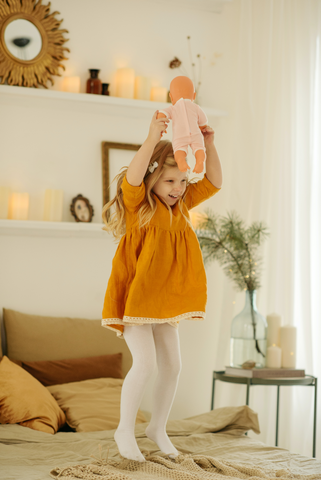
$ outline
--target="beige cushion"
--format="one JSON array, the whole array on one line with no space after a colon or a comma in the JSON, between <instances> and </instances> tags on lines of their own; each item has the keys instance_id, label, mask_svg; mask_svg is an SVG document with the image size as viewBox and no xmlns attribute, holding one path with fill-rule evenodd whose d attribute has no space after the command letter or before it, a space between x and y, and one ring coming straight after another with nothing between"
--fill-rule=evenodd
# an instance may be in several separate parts
<instances>
[{"instance_id":1,"label":"beige cushion","mask_svg":"<svg viewBox=\"0 0 321 480\"><path fill-rule=\"evenodd\" d=\"M119 423L120 417L120 402L123 379L107 378L100 378L65 384L46 387L56 400L58 404L65 413L67 422L70 427L75 428L77 432L84 432L116 429ZM136 424L143 423L148 421L139 409L136 418Z\"/></svg>"},{"instance_id":2,"label":"beige cushion","mask_svg":"<svg viewBox=\"0 0 321 480\"><path fill-rule=\"evenodd\" d=\"M26 362L33 361L70 359L118 353L123 353L123 376L125 377L132 364L132 357L125 341L117 337L115 333L101 326L101 320L93 320L64 317L54 317L26 314L3 308L3 317L7 342L7 354L9 358Z\"/></svg>"},{"instance_id":3,"label":"beige cushion","mask_svg":"<svg viewBox=\"0 0 321 480\"><path fill-rule=\"evenodd\" d=\"M65 416L55 400L42 384L22 368L17 365L4 356L0 363L0 423L5 424L17 424L47 433L54 434L66 421Z\"/></svg>"}]
</instances>

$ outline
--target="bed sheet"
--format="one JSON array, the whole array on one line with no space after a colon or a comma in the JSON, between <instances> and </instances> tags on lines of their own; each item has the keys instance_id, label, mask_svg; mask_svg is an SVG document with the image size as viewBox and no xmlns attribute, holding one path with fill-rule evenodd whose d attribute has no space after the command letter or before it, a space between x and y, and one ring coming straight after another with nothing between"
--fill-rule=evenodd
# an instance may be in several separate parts
<instances>
[{"instance_id":1,"label":"bed sheet","mask_svg":"<svg viewBox=\"0 0 321 480\"><path fill-rule=\"evenodd\" d=\"M284 470L290 474L287 478L306 478L321 479L321 461L292 453L284 449L268 446L244 434L250 429L259 434L259 425L256 413L247 406L221 408L182 420L174 420L168 421L166 430L174 446L184 454L200 454L213 457L224 462L241 463L245 465L256 465L264 469L276 471ZM62 468L74 465L86 465L94 461L91 455L99 458L101 449L105 457L109 446L109 458L121 460L113 437L115 430L82 433L62 432L52 435L17 425L0 425L0 479L5 480L50 480L54 477L49 472L58 472ZM147 438L144 432L149 423L144 423L135 426L135 434L139 448L143 451L162 456L156 444ZM242 474L238 478L251 478Z\"/></svg>"}]
</instances>

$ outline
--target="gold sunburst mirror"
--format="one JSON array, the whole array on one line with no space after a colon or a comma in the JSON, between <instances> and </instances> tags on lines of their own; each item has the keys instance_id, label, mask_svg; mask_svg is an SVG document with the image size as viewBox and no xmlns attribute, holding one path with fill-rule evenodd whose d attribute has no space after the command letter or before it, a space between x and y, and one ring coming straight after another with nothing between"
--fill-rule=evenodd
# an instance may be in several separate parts
<instances>
[{"instance_id":1,"label":"gold sunburst mirror","mask_svg":"<svg viewBox=\"0 0 321 480\"><path fill-rule=\"evenodd\" d=\"M50 13L50 4L42 6L42 0L0 0L0 72L1 84L15 85L29 87L37 87L42 84L46 89L48 80L53 85L52 75L60 76L59 67L66 69L60 62L67 59L64 55L64 51L71 51L62 45L69 40L64 38L63 34L70 32L58 28L63 20L57 20L54 16L60 12Z\"/></svg>"}]
</instances>

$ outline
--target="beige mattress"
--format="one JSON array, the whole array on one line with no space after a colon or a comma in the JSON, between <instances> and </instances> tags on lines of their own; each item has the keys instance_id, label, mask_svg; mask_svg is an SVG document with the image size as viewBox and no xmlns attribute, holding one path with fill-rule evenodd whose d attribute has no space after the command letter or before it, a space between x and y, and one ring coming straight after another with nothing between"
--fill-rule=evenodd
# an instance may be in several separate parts
<instances>
[{"instance_id":1,"label":"beige mattress","mask_svg":"<svg viewBox=\"0 0 321 480\"><path fill-rule=\"evenodd\" d=\"M259 432L257 414L247 406L222 408L182 420L172 420L167 422L167 432L176 448L191 459L192 463L176 466L175 461L159 462L166 457L158 449L157 445L147 438L144 433L147 423L136 425L135 432L138 445L143 453L149 452L152 456L148 462L153 462L158 472L157 476L137 471L126 471L126 475L119 478L189 478L226 479L231 478L254 479L265 478L313 480L321 478L321 461L291 453L285 449L268 446L245 435L245 432L251 429L255 432ZM70 433L62 432L52 435L17 425L0 425L0 480L40 480L57 478L60 473L59 480L77 478L72 476L65 477L68 471L62 472L65 467L79 465L86 466L96 461L91 455L102 458L106 456L107 448L109 446L109 459L117 463L122 461L113 438L114 430L80 433ZM200 473L187 471L199 455L213 458L216 465L220 466L215 473L203 470L194 463ZM113 474L96 475L91 473L87 478L95 478L102 480L109 478L118 478ZM221 469L222 465L232 466L233 475L228 474L231 470ZM179 477L176 477L176 471L180 467ZM103 456L100 455L99 446L100 444ZM172 464L173 468L168 467Z\"/></svg>"}]
</instances>

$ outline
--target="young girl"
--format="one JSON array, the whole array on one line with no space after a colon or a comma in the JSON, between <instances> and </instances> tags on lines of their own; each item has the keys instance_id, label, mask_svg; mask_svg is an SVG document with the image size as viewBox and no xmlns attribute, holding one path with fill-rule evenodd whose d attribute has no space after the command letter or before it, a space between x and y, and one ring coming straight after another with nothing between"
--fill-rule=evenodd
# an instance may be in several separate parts
<instances>
[{"instance_id":1,"label":"young girl","mask_svg":"<svg viewBox=\"0 0 321 480\"><path fill-rule=\"evenodd\" d=\"M189 182L186 172L181 172L176 164L171 142L159 141L169 122L163 118L157 119L157 111L151 121L148 137L136 154L128 167L123 167L123 171L117 175L117 192L115 197L103 207L104 229L113 233L115 238L121 238L112 263L112 270L107 286L102 315L102 325L114 331L119 338L124 338L132 355L133 364L123 383L121 396L120 421L114 437L120 453L123 457L141 462L145 460L137 444L134 433L136 416L148 381L157 363L158 374L155 386L151 420L145 432L147 437L155 442L161 451L174 459L179 453L166 434L166 425L177 387L181 366L178 326L181 319L204 320L207 297L207 281L200 247L190 220L188 211L217 193L221 189L222 177L221 165L214 144L214 131L208 126L203 132L207 156L206 176L196 183ZM109 209L114 203L116 208L112 216L109 215Z\"/></svg>"}]
</instances>

